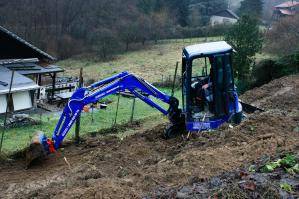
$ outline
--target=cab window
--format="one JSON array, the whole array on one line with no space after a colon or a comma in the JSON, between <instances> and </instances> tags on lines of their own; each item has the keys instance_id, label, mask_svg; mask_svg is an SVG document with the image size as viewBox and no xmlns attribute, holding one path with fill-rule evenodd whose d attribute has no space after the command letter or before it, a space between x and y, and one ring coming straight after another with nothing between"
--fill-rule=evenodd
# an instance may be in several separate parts
<instances>
[{"instance_id":1,"label":"cab window","mask_svg":"<svg viewBox=\"0 0 299 199\"><path fill-rule=\"evenodd\" d=\"M210 71L211 65L209 59L210 58L200 58L198 59L194 59L192 63L192 78L205 77L209 75L210 75Z\"/></svg>"}]
</instances>

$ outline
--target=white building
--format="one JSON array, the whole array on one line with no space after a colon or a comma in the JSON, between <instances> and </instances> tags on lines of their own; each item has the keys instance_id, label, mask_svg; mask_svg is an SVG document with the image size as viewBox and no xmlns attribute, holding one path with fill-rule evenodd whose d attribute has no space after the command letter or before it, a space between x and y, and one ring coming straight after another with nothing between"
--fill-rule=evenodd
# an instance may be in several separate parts
<instances>
[{"instance_id":1,"label":"white building","mask_svg":"<svg viewBox=\"0 0 299 199\"><path fill-rule=\"evenodd\" d=\"M39 49L6 29L0 26L0 114L5 113L7 111L12 113L15 112L35 108L37 100L41 98L41 90L43 82L48 79L51 79L52 86L49 90L53 99L56 90L55 86L57 73L63 72L63 69L51 64L51 62L55 61L55 58ZM10 91L10 86L12 71L15 71L11 88Z\"/></svg>"},{"instance_id":2,"label":"white building","mask_svg":"<svg viewBox=\"0 0 299 199\"><path fill-rule=\"evenodd\" d=\"M239 19L239 17L232 11L228 9L227 9L218 12L211 16L210 21L211 26L219 25L224 24L232 24L236 23Z\"/></svg>"},{"instance_id":3,"label":"white building","mask_svg":"<svg viewBox=\"0 0 299 199\"><path fill-rule=\"evenodd\" d=\"M12 71L4 67L0 66L0 80L1 78L0 85L0 113L5 113L6 111L6 107L8 107L8 111L18 111L32 108L34 104L34 97L35 92L39 87L35 82L28 78L16 72L14 74L13 82L11 88L11 92L9 93L10 84L12 73Z\"/></svg>"}]
</instances>

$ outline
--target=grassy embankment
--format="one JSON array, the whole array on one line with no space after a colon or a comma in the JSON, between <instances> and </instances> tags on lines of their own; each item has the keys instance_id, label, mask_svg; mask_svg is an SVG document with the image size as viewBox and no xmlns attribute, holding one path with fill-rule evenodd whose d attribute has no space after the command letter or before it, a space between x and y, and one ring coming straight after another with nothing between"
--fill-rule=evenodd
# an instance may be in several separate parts
<instances>
[{"instance_id":1,"label":"grassy embankment","mask_svg":"<svg viewBox=\"0 0 299 199\"><path fill-rule=\"evenodd\" d=\"M188 45L205 42L206 41L217 41L221 39L220 37L212 37L208 38L202 38L171 40L167 40L159 41L157 45L151 45L142 50L128 52L117 56L112 60L103 62L99 61L95 58L86 58L81 56L77 58L68 59L57 63L62 66L66 69L65 75L78 76L80 67L83 67L85 76L85 81L90 79L97 80L102 79L123 71L128 71L137 75L141 77L150 82L156 82L162 80L162 74L164 77L174 74L175 65L177 61L181 62L182 52L182 48Z\"/></svg>"}]
</instances>

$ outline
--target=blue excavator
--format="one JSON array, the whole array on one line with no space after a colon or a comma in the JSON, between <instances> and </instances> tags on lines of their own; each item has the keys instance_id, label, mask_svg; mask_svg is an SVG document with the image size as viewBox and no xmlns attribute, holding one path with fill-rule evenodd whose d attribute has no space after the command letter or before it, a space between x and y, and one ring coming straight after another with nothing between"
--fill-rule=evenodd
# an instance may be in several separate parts
<instances>
[{"instance_id":1,"label":"blue excavator","mask_svg":"<svg viewBox=\"0 0 299 199\"><path fill-rule=\"evenodd\" d=\"M98 102L107 96L123 92L129 92L150 106L161 112L169 118L170 124L164 133L164 138L171 138L183 132L201 132L216 129L226 122L231 122L240 123L242 116L242 106L239 100L233 76L232 57L234 51L232 47L224 41L187 46L183 49L182 58L182 81L181 85L182 93L182 102L180 107L179 100L172 95L165 94L155 87L141 78L128 72L123 72L93 84L88 87L76 90L68 102L54 130L52 138L48 138L43 134L39 134L29 148L26 155L27 164L38 157L52 153L57 150L77 119L79 118L84 107ZM169 105L167 110L152 100L153 97Z\"/></svg>"}]
</instances>

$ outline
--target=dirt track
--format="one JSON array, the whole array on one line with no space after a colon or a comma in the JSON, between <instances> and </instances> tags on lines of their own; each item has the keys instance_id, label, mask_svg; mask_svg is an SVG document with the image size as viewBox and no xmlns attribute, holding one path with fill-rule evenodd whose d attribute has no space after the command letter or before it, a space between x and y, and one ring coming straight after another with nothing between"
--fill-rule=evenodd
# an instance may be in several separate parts
<instances>
[{"instance_id":1,"label":"dirt track","mask_svg":"<svg viewBox=\"0 0 299 199\"><path fill-rule=\"evenodd\" d=\"M280 152L289 151L299 152L299 134L294 129L298 127L299 115L299 98L299 75L284 78L248 92L242 96L243 101L248 101L266 109L265 113L255 113L239 126L232 129L226 126L217 131L194 136L189 141L181 138L165 141L160 136L163 131L164 125L162 124L145 131L140 127L136 127L136 134L120 141L117 137L95 138L89 138L78 147L72 146L67 147L55 157L51 157L42 164L35 165L29 170L23 170L23 161L6 162L0 166L0 198L126 198L140 198L148 195L159 187L177 187L199 181L203 181L213 176L239 168L246 164L256 160L263 155L274 155ZM64 157L69 161L71 167L65 162Z\"/></svg>"}]
</instances>

